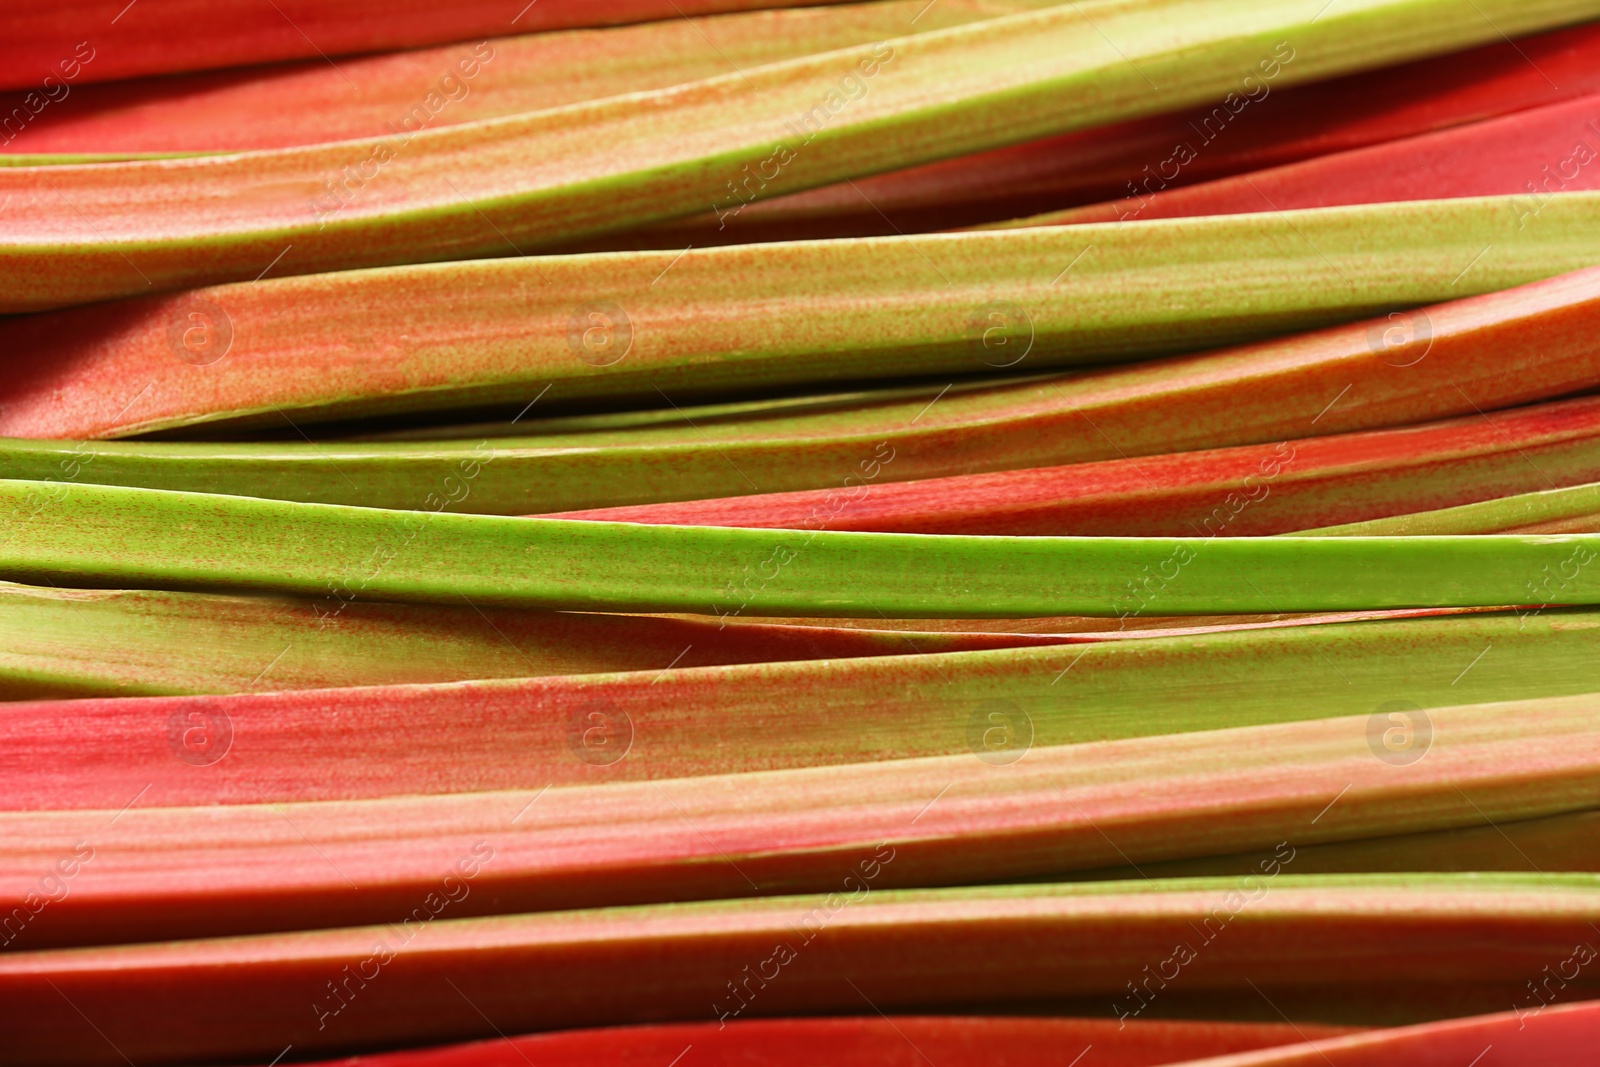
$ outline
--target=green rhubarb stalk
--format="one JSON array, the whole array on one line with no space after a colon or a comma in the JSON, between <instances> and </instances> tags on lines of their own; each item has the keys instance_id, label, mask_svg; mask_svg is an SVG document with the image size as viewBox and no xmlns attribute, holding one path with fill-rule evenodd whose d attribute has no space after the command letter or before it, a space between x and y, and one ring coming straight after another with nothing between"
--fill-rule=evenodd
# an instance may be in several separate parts
<instances>
[{"instance_id":1,"label":"green rhubarb stalk","mask_svg":"<svg viewBox=\"0 0 1600 1067\"><path fill-rule=\"evenodd\" d=\"M1398 617L1409 612L1327 613L1289 617L1221 616L1192 620L1121 620L1070 618L1024 620L1021 628L945 620L942 628L879 625L885 620L761 620L690 615L656 616L480 609L468 604L417 606L355 600L226 595L160 590L51 589L0 582L0 701L50 698L238 693L633 671L649 672L711 665L986 650Z\"/></svg>"},{"instance_id":2,"label":"green rhubarb stalk","mask_svg":"<svg viewBox=\"0 0 1600 1067\"><path fill-rule=\"evenodd\" d=\"M1304 846L1296 849L1295 871L1302 874L1379 872L1506 871L1532 874L1547 871L1600 871L1600 809L1589 810L1454 829L1392 835ZM1140 864L1137 871L1123 863L1100 871L1077 873L1076 878L1132 879L1137 877L1166 878L1238 875L1256 869L1273 854L1269 848L1223 856Z\"/></svg>"},{"instance_id":3,"label":"green rhubarb stalk","mask_svg":"<svg viewBox=\"0 0 1600 1067\"><path fill-rule=\"evenodd\" d=\"M609 400L669 406L726 393L910 375L1028 372L1234 344L1390 311L1508 289L1600 262L1600 193L1550 197L1534 225L1525 225L1523 198L1509 197L1149 223L900 238L454 263L262 280L0 322L0 345L13 353L11 372L0 386L0 434L37 437L111 437L212 422L290 432L291 423L474 405L502 405L515 414L539 396L535 416L561 403Z\"/></svg>"},{"instance_id":4,"label":"green rhubarb stalk","mask_svg":"<svg viewBox=\"0 0 1600 1067\"><path fill-rule=\"evenodd\" d=\"M1600 568L1587 566L1600 551L1600 535L1293 538L1023 538L680 527L397 511L95 485L6 481L0 489L0 575L106 585L247 589L425 603L472 603L579 610L949 618L1086 614L1263 612L1504 605L1525 602L1533 579L1558 567L1564 576L1563 603L1600 604Z\"/></svg>"},{"instance_id":5,"label":"green rhubarb stalk","mask_svg":"<svg viewBox=\"0 0 1600 1067\"><path fill-rule=\"evenodd\" d=\"M32 153L28 154L0 152L0 166L37 167L75 165L112 162L120 162L137 159L142 160L181 158L202 153Z\"/></svg>"},{"instance_id":6,"label":"green rhubarb stalk","mask_svg":"<svg viewBox=\"0 0 1600 1067\"><path fill-rule=\"evenodd\" d=\"M1053 637L1076 641L1124 640L1230 631L1418 618L1471 613L1494 613L1504 609L1480 608L1431 608L1366 610L1362 611L1249 614L1236 613L1206 616L1120 615L1116 617L1059 616L1001 619L920 619L795 617L744 619L729 615L719 621L729 626L774 624L835 626L886 632L910 632L919 639L922 633L1030 637Z\"/></svg>"},{"instance_id":7,"label":"green rhubarb stalk","mask_svg":"<svg viewBox=\"0 0 1600 1067\"><path fill-rule=\"evenodd\" d=\"M152 590L97 590L40 588L0 582L0 701L52 697L222 693L444 682L463 680L685 668L718 664L939 652L1067 641L1066 637L917 633L755 624L722 627L710 619L480 609L470 604L417 606L268 596L232 596Z\"/></svg>"},{"instance_id":8,"label":"green rhubarb stalk","mask_svg":"<svg viewBox=\"0 0 1600 1067\"><path fill-rule=\"evenodd\" d=\"M403 419L390 426L383 421L317 428L319 440L346 442L446 442L578 434L610 434L641 429L684 428L725 423L840 412L904 400L924 404L936 394L925 382L914 381L889 385L868 383L837 391L817 392L623 410L579 410L573 413L530 415L535 409L523 404L522 418L461 422ZM945 396L958 396L992 387L1047 380L1058 376L1054 371L1030 374L966 376L951 384ZM250 436L292 439L293 429L270 433L265 427ZM615 443L612 438L595 436L589 440ZM204 428L192 432L199 440Z\"/></svg>"},{"instance_id":9,"label":"green rhubarb stalk","mask_svg":"<svg viewBox=\"0 0 1600 1067\"><path fill-rule=\"evenodd\" d=\"M1299 876L1281 867L1258 877L909 891L874 890L865 875L894 869L869 854L841 869L834 894L457 920L446 909L410 923L327 931L0 956L0 995L9 1007L11 1054L38 1065L138 1062L268 1059L290 1042L302 1054L359 1046L418 1044L548 1029L677 1019L706 1021L847 1011L966 1010L1081 998L1130 1020L1198 993L1283 1003L1295 988L1319 994L1324 1019L1356 991L1400 994L1415 1007L1454 1005L1465 987L1502 1009L1528 995L1525 982L1591 939L1600 914L1600 881L1594 875ZM455 878L450 892L491 893L493 861L476 865L478 884ZM442 855L436 882L458 857Z\"/></svg>"},{"instance_id":10,"label":"green rhubarb stalk","mask_svg":"<svg viewBox=\"0 0 1600 1067\"><path fill-rule=\"evenodd\" d=\"M1591 24L1283 90L1253 87L1254 99L1224 101L861 179L752 204L722 228L712 212L583 243L589 248L663 248L792 239L914 233L1016 218L1137 193L1143 195L1510 114L1600 91L1596 59L1600 27ZM1136 220L1149 221L1151 212L1140 211Z\"/></svg>"},{"instance_id":11,"label":"green rhubarb stalk","mask_svg":"<svg viewBox=\"0 0 1600 1067\"><path fill-rule=\"evenodd\" d=\"M1353 523L1297 531L1293 536L1390 536L1516 533L1580 533L1600 530L1600 483L1590 483L1498 498L1470 504Z\"/></svg>"},{"instance_id":12,"label":"green rhubarb stalk","mask_svg":"<svg viewBox=\"0 0 1600 1067\"><path fill-rule=\"evenodd\" d=\"M1600 369L1600 270L1590 268L1501 292L1432 306L1415 313L1130 367L961 389L950 383L912 398L896 388L881 400L852 406L839 396L808 406L698 413L622 427L591 419L584 427L505 440L315 443L281 410L273 414L300 440L274 444L80 443L16 440L0 442L0 471L10 478L107 483L407 509L529 513L841 486L803 526L824 529L868 484L1273 441L1466 415L1587 389ZM0 392L18 419L62 406L38 392L27 398ZM120 406L132 411L148 388Z\"/></svg>"},{"instance_id":13,"label":"green rhubarb stalk","mask_svg":"<svg viewBox=\"0 0 1600 1067\"><path fill-rule=\"evenodd\" d=\"M42 168L0 168L0 197L9 197L0 256L0 312L30 311L208 283L397 263L514 254L710 208L729 214L750 201L858 176L1201 103L1241 90L1245 75L1276 69L1278 87L1471 47L1502 37L1580 22L1600 13L1593 0L1353 0L1317 12L1301 0L1140 0L1086 12L1072 4L735 71L676 87L383 139L185 159Z\"/></svg>"},{"instance_id":14,"label":"green rhubarb stalk","mask_svg":"<svg viewBox=\"0 0 1600 1067\"><path fill-rule=\"evenodd\" d=\"M0 810L120 808L137 794L143 804L163 806L315 801L663 779L987 752L1006 758L1029 745L1056 746L1459 704L1560 697L1600 691L1600 614L1549 610L1173 635L1075 646L758 664L512 680L186 697L111 698L10 704L0 718ZM197 732L172 736L172 723Z\"/></svg>"}]
</instances>

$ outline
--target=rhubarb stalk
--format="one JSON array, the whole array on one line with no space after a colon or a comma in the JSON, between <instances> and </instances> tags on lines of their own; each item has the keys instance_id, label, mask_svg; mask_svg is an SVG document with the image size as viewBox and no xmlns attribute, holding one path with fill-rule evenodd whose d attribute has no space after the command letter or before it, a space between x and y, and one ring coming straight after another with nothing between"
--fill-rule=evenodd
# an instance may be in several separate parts
<instances>
[{"instance_id":1,"label":"rhubarb stalk","mask_svg":"<svg viewBox=\"0 0 1600 1067\"><path fill-rule=\"evenodd\" d=\"M1560 697L1600 690L1600 666L1590 654L1600 623L1592 613L1529 609L1517 614L1450 616L1149 637L1060 647L712 667L528 679L183 697L110 698L9 704L0 720L0 810L120 808L137 794L142 804L165 806L369 799L400 795L521 790L951 756L970 759L992 742L1006 758L1033 746L1059 746L1345 716L1372 716L1375 710ZM51 757L65 749L75 755L70 764Z\"/></svg>"},{"instance_id":2,"label":"rhubarb stalk","mask_svg":"<svg viewBox=\"0 0 1600 1067\"><path fill-rule=\"evenodd\" d=\"M738 71L666 89L385 139L209 157L61 167L0 168L0 196L9 196L0 260L0 312L38 310L201 284L368 266L520 253L711 207L733 213L743 202L863 175L1205 102L1234 89L1245 73L1276 61L1284 85L1466 48L1498 38L1582 21L1595 13L1593 0L1373 0L1316 14L1298 0L1141 0L1087 13L1068 5ZM844 108L844 90L860 97Z\"/></svg>"},{"instance_id":3,"label":"rhubarb stalk","mask_svg":"<svg viewBox=\"0 0 1600 1067\"><path fill-rule=\"evenodd\" d=\"M0 322L0 343L13 353L13 370L0 390L0 434L36 437L118 436L217 421L289 433L303 421L496 404L523 415L594 400L670 407L722 394L907 375L1025 373L1241 343L1425 304L1451 302L1432 325L1444 344L1461 299L1526 285L1600 261L1600 194L1574 194L1549 201L1534 226L1521 225L1518 197L1301 212L1271 218L1173 220L1142 227L1103 226L901 239L461 263L264 280ZM1589 299L1581 282L1570 280L1485 298L1498 314L1523 318ZM1349 334L1361 356L1377 348L1391 367L1409 363L1417 352L1389 352L1385 338L1403 344L1405 322ZM1480 406L1502 406L1498 397L1475 397Z\"/></svg>"},{"instance_id":4,"label":"rhubarb stalk","mask_svg":"<svg viewBox=\"0 0 1600 1067\"><path fill-rule=\"evenodd\" d=\"M1600 894L1595 875L1295 876L1292 865L1248 878L906 891L874 890L864 877L894 868L867 855L860 876L827 895L470 919L437 918L377 927L0 956L0 990L13 1016L6 1053L16 1062L89 1065L178 1060L269 1059L290 1043L301 1052L445 1041L545 1029L673 1019L706 1020L859 1010L865 1002L885 1012L1092 997L1100 1011L1134 1017L1148 1006L1202 993L1285 1002L1296 988L1320 995L1326 1014L1346 990L1403 991L1437 1010L1460 1003L1460 989L1476 987L1480 1004L1518 1004L1526 982L1594 937ZM1147 978L1181 952L1176 979Z\"/></svg>"}]
</instances>

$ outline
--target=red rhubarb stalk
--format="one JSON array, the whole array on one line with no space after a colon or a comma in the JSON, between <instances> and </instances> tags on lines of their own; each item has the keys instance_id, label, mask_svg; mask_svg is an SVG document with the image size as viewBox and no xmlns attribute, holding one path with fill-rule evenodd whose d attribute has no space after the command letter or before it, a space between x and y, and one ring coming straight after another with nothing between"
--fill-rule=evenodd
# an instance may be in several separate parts
<instances>
[{"instance_id":1,"label":"red rhubarb stalk","mask_svg":"<svg viewBox=\"0 0 1600 1067\"><path fill-rule=\"evenodd\" d=\"M1006 225L1065 225L1102 222L1132 222L1186 216L1254 213L1369 203L1505 195L1516 196L1511 207L1521 224L1533 224L1551 194L1600 188L1600 94L1463 126L1194 185L1130 197L1117 201L1040 215Z\"/></svg>"},{"instance_id":2,"label":"red rhubarb stalk","mask_svg":"<svg viewBox=\"0 0 1600 1067\"><path fill-rule=\"evenodd\" d=\"M1172 1067L1415 1067L1420 1064L1472 1063L1477 1067L1586 1067L1593 1062L1594 1050L1600 1046L1600 1003L1552 1005L1535 995L1530 1003L1518 1005L1514 1010L1487 1016L1446 1020L1401 1028L1307 1041L1301 1044L1174 1063ZM1586 965L1577 960L1592 961L1596 953L1587 939L1556 963L1563 970Z\"/></svg>"},{"instance_id":3,"label":"red rhubarb stalk","mask_svg":"<svg viewBox=\"0 0 1600 1067\"><path fill-rule=\"evenodd\" d=\"M865 483L847 490L817 490L558 513L555 517L629 522L801 529L825 523L829 529L1008 535L1240 536L1272 534L1454 506L1504 496L1600 480L1600 398L1584 398L1395 429L1287 440L1279 443L903 482Z\"/></svg>"},{"instance_id":4,"label":"red rhubarb stalk","mask_svg":"<svg viewBox=\"0 0 1600 1067\"><path fill-rule=\"evenodd\" d=\"M361 1056L358 1067L519 1067L626 1067L655 1061L665 1064L692 1048L696 1067L921 1067L930 1061L941 1067L992 1067L996 1064L1062 1065L1079 1053L1081 1067L1154 1067L1180 1059L1289 1044L1345 1032L1345 1028L1313 1024L1253 1023L1018 1017L920 1016L874 1017L732 1021L724 1024L703 1022L569 1031L504 1038L458 1046ZM349 1060L307 1067L356 1067Z\"/></svg>"},{"instance_id":5,"label":"red rhubarb stalk","mask_svg":"<svg viewBox=\"0 0 1600 1067\"><path fill-rule=\"evenodd\" d=\"M906 888L1055 877L1112 866L1275 849L1277 862L1290 869L1298 845L1487 825L1591 809L1600 772L1600 697L1589 695L1421 710L1408 701L1383 705L1373 714L1061 746L1025 747L1017 735L1021 719L998 706L977 721L978 745L963 755L732 775L360 801L184 807L148 807L125 799L121 809L0 813L0 898L21 900L66 843L83 853L68 896L26 919L14 947L31 948L215 936L400 921L458 855L477 854L485 868L455 914L472 915L829 890L862 856L893 857L875 885Z\"/></svg>"},{"instance_id":6,"label":"red rhubarb stalk","mask_svg":"<svg viewBox=\"0 0 1600 1067\"><path fill-rule=\"evenodd\" d=\"M1359 714L1399 699L1425 707L1600 692L1600 663L1591 653L1600 622L1592 613L1530 608L1517 612L1191 634L1054 647L439 684L185 697L106 698L9 704L0 718L0 809L120 808L138 793L142 804L167 806L351 799L659 779L971 753L999 711L1018 742L1047 746ZM1560 582L1559 576L1529 573L1529 581Z\"/></svg>"},{"instance_id":7,"label":"red rhubarb stalk","mask_svg":"<svg viewBox=\"0 0 1600 1067\"><path fill-rule=\"evenodd\" d=\"M1301 1018L1325 1018L1350 998L1369 995L1438 1014L1475 999L1480 1011L1518 1004L1527 982L1592 940L1600 911L1600 882L1592 875L1295 876L1291 864L1228 879L896 891L872 888L899 861L868 855L841 869L829 895L468 919L453 919L444 891L483 891L452 871L452 854L432 874L440 912L399 925L212 940L0 955L0 996L8 1007L8 1062L85 1065L182 1062L277 1056L288 1043L299 1053L492 1037L502 1033L667 1020L727 1021L777 1015L977 1008L1076 998L1129 1020L1202 995L1237 1005L1313 993L1319 1006ZM493 869L493 860L474 864L480 878Z\"/></svg>"},{"instance_id":8,"label":"red rhubarb stalk","mask_svg":"<svg viewBox=\"0 0 1600 1067\"><path fill-rule=\"evenodd\" d=\"M680 4L683 13L736 9L731 15L685 17L662 0L647 0L663 7L662 22L528 34L542 25L536 8L460 38L461 43L340 59L336 65L319 56L269 68L154 77L103 84L84 83L103 51L73 79L50 85L53 99L39 107L38 87L1 94L0 165L151 153L201 153L260 149L386 136L393 129L433 129L695 81L756 65L1047 6L1047 0L944 0L920 14L918 0L887 0L812 8L742 11L749 2ZM1582 53L1585 27L1522 43L1568 86L1586 81L1591 73L1572 71L1568 53ZM1516 107L1526 89L1507 82L1498 86L1510 96L1495 107ZM603 22L607 5L590 1L586 10ZM1563 48L1543 44L1547 37L1572 43Z\"/></svg>"},{"instance_id":9,"label":"red rhubarb stalk","mask_svg":"<svg viewBox=\"0 0 1600 1067\"><path fill-rule=\"evenodd\" d=\"M327 56L402 49L522 31L616 24L760 7L781 7L829 0L548 0L521 9L511 0L468 0L443 6L421 0L346 0L332 5L310 0L236 0L223 13L185 0L142 0L135 12L115 0L59 0L47 6L14 9L6 13L6 32L0 42L0 87L59 92L59 85L307 58L329 62Z\"/></svg>"}]
</instances>

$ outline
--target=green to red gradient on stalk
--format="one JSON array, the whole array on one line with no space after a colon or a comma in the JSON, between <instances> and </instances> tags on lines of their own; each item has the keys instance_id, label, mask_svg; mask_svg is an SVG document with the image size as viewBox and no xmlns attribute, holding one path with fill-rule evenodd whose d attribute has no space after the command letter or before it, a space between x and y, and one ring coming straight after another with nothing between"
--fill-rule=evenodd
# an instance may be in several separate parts
<instances>
[{"instance_id":1,"label":"green to red gradient on stalk","mask_svg":"<svg viewBox=\"0 0 1600 1067\"><path fill-rule=\"evenodd\" d=\"M1600 484L1589 483L1558 489L1549 489L1431 511L1425 511L1299 532L1300 536L1451 534L1468 533L1570 533L1600 529Z\"/></svg>"},{"instance_id":2,"label":"green to red gradient on stalk","mask_svg":"<svg viewBox=\"0 0 1600 1067\"><path fill-rule=\"evenodd\" d=\"M319 56L273 67L151 77L91 85L104 45L70 79L57 70L50 84L0 95L0 163L33 164L154 153L202 153L264 149L386 136L396 128L414 131L494 118L695 81L752 66L1045 7L1049 0L944 0L921 14L916 0L878 2L750 10L749 2L680 4L681 11L662 3L661 21L539 33L538 8L452 39L460 43L345 57L334 64ZM1563 79L1585 48L1584 29L1578 28L1524 43ZM1552 90L1512 83L1499 85L1511 97L1495 107L1515 107L1530 92L1546 97ZM586 10L601 24L607 5L590 2Z\"/></svg>"},{"instance_id":3,"label":"green to red gradient on stalk","mask_svg":"<svg viewBox=\"0 0 1600 1067\"><path fill-rule=\"evenodd\" d=\"M708 618L501 610L467 603L421 607L364 601L350 588L319 598L240 596L167 591L40 588L0 582L0 701L53 697L224 693L446 682L492 678L655 670L723 664L911 654L1063 643L1074 638L998 633L899 633L827 626L725 625Z\"/></svg>"},{"instance_id":4,"label":"green to red gradient on stalk","mask_svg":"<svg viewBox=\"0 0 1600 1067\"><path fill-rule=\"evenodd\" d=\"M1600 399L1588 397L1393 429L1292 440L1280 443L905 482L865 482L842 488L561 513L551 517L666 524L1004 535L1233 536L1273 534L1450 507L1528 492L1600 481Z\"/></svg>"},{"instance_id":5,"label":"green to red gradient on stalk","mask_svg":"<svg viewBox=\"0 0 1600 1067\"><path fill-rule=\"evenodd\" d=\"M1280 88L1263 71L1211 106L1103 127L753 203L725 222L713 214L655 225L591 242L596 246L681 248L686 244L908 233L1014 218L1222 178L1494 118L1600 91L1600 29L1589 25L1518 40L1495 42L1474 50L1308 85Z\"/></svg>"},{"instance_id":6,"label":"green to red gradient on stalk","mask_svg":"<svg viewBox=\"0 0 1600 1067\"><path fill-rule=\"evenodd\" d=\"M417 266L240 283L171 296L137 299L0 322L0 340L13 355L13 372L0 387L0 434L36 437L116 436L211 423L289 433L301 422L488 405L535 418L562 405L601 402L677 406L699 399L900 376L1017 374L1251 342L1423 304L1436 304L1527 285L1600 262L1600 194L1569 194L1546 203L1535 226L1522 223L1518 197L1369 206L1258 217L1168 220L1137 227L1099 226L882 239ZM1538 299L1566 283L1496 297L1490 306L1522 319L1550 308ZM961 390L931 411L921 398L903 420L938 423ZM1328 399L1307 399L1309 420ZM536 431L526 420L501 434ZM1373 347L1360 331L1358 352Z\"/></svg>"},{"instance_id":7,"label":"green to red gradient on stalk","mask_svg":"<svg viewBox=\"0 0 1600 1067\"><path fill-rule=\"evenodd\" d=\"M522 790L952 756L971 757L987 736L1014 748L1059 746L1373 713L1396 700L1420 707L1562 697L1600 690L1600 668L1587 652L1597 636L1594 613L1530 608L1518 612L1232 630L978 652L648 670L632 673L188 697L128 697L13 703L5 707L1 809L119 809L137 794L146 805L177 806L354 800L421 794Z\"/></svg>"},{"instance_id":8,"label":"green to red gradient on stalk","mask_svg":"<svg viewBox=\"0 0 1600 1067\"><path fill-rule=\"evenodd\" d=\"M495 861L457 901L456 916L826 891L865 855L885 865L873 888L910 888L1070 877L1075 872L1262 850L1290 870L1299 846L1486 826L1593 810L1600 763L1595 694L1574 697L1365 715L1056 747L986 748L956 756L735 775L362 801L168 808L123 803L119 809L0 813L0 882L8 897L24 898L65 841L82 843L70 896L15 915L14 948L38 949L399 922L460 854ZM1408 713L1413 733L1404 744L1385 738Z\"/></svg>"},{"instance_id":9,"label":"green to red gradient on stalk","mask_svg":"<svg viewBox=\"0 0 1600 1067\"><path fill-rule=\"evenodd\" d=\"M1600 273L1592 268L1514 289L1361 323L1196 355L1058 378L925 391L921 397L893 391L880 403L697 421L679 408L671 420L633 427L462 441L235 444L147 443L77 444L14 440L0 443L0 471L12 479L88 482L395 508L526 514L758 493L900 481L1276 441L1470 415L1590 388L1600 365L1600 334L1594 329ZM32 404L14 400L18 419L51 417L51 403L41 388Z\"/></svg>"},{"instance_id":10,"label":"green to red gradient on stalk","mask_svg":"<svg viewBox=\"0 0 1600 1067\"><path fill-rule=\"evenodd\" d=\"M747 199L726 188L749 164L777 169L757 198L1210 101L1272 58L1279 42L1293 36L1296 59L1278 75L1284 85L1472 47L1498 38L1581 22L1595 14L1591 0L1472 0L1377 0L1352 13L1336 6L1318 16L1291 0L1141 2L1107 8L1091 22L1077 8L1057 7L760 66L661 90L382 139L217 156L80 166L0 168L0 196L9 196L6 233L0 244L0 312L32 311L204 284L253 279L273 268L280 275L488 255L519 254L719 205L730 211ZM870 79L872 89L836 113L826 102L843 78ZM797 118L820 106L828 118L803 139L792 132ZM361 179L331 196L325 186L352 167Z\"/></svg>"}]
</instances>

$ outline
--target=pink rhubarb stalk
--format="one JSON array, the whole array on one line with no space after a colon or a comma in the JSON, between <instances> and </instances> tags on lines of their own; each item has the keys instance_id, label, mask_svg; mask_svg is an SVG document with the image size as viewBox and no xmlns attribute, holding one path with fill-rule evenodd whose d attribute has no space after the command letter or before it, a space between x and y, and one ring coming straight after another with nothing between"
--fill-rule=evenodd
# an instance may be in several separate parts
<instances>
[{"instance_id":1,"label":"pink rhubarb stalk","mask_svg":"<svg viewBox=\"0 0 1600 1067\"><path fill-rule=\"evenodd\" d=\"M978 744L964 755L723 776L340 802L238 804L210 807L146 807L142 796L118 809L0 813L0 898L22 900L65 847L81 861L66 898L14 914L14 948L31 948L228 935L401 921L459 856L476 855L483 867L456 905L455 915L474 915L829 890L865 855L885 864L875 887L919 887L1033 879L1114 866L1270 849L1289 870L1298 846L1487 825L1591 809L1600 772L1600 696L1547 699L1393 712L1063 746L1025 747L1003 707L977 722Z\"/></svg>"},{"instance_id":2,"label":"pink rhubarb stalk","mask_svg":"<svg viewBox=\"0 0 1600 1067\"><path fill-rule=\"evenodd\" d=\"M1555 697L1600 690L1600 663L1590 654L1600 626L1596 614L1529 607L1520 611L1166 635L1057 647L697 668L510 680L180 697L124 697L9 704L0 720L0 810L119 809L134 797L156 807L346 800L413 794L520 790L971 754L998 712L1011 729L986 736L1019 745L1051 746L1361 714L1398 698L1424 706ZM1537 596L1562 581L1553 573L1528 575Z\"/></svg>"},{"instance_id":3,"label":"pink rhubarb stalk","mask_svg":"<svg viewBox=\"0 0 1600 1067\"><path fill-rule=\"evenodd\" d=\"M666 524L783 528L1007 535L1239 536L1272 534L1467 504L1486 499L1600 480L1600 398L1583 398L1394 429L1288 440L1278 443L902 482L864 482L845 489L815 490L557 513L549 517Z\"/></svg>"}]
</instances>

